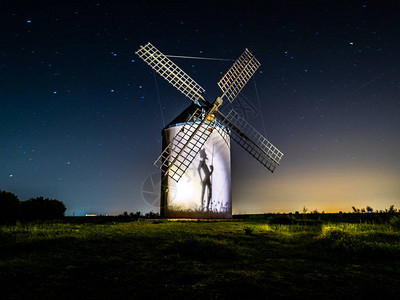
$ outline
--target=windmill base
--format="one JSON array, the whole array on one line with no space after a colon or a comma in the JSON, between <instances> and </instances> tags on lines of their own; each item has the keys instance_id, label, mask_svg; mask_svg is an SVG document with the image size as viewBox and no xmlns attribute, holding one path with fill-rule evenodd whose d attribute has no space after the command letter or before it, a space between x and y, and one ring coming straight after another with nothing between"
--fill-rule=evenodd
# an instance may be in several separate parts
<instances>
[{"instance_id":1,"label":"windmill base","mask_svg":"<svg viewBox=\"0 0 400 300\"><path fill-rule=\"evenodd\" d=\"M177 182L167 175L162 174L161 189L160 213L161 217L170 218L191 218L195 219L202 218L232 218L231 185L230 139L222 136L215 128L204 145L203 145L178 182ZM182 128L184 125L179 124L169 127L163 130L163 148L165 148Z\"/></svg>"}]
</instances>

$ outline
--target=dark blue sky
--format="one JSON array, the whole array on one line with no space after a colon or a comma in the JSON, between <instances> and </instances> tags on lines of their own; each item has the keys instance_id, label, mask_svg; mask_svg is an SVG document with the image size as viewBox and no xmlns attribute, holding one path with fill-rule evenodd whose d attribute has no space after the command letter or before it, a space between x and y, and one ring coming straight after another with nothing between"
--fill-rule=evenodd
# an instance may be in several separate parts
<instances>
[{"instance_id":1,"label":"dark blue sky","mask_svg":"<svg viewBox=\"0 0 400 300\"><path fill-rule=\"evenodd\" d=\"M262 64L236 104L246 103L248 121L268 137L285 155L279 168L272 175L236 145L232 147L233 193L233 210L237 213L292 211L308 208L329 211L351 211L351 206L385 208L392 204L400 206L400 41L400 21L395 4L381 1L323 1L319 3L299 1L264 1L217 4L212 1L120 1L28 1L23 4L1 4L0 15L0 189L15 193L21 200L41 196L59 199L67 205L67 214L104 213L115 214L123 212L158 210L146 202L142 194L143 185L148 177L158 172L152 164L161 150L160 136L164 118L167 123L191 103L160 77L156 77L161 101L160 105L153 74L150 68L134 54L138 47L150 41L165 54L235 59L248 47ZM224 61L172 59L206 90L206 98L211 101L220 94L216 84L233 63Z\"/></svg>"}]
</instances>

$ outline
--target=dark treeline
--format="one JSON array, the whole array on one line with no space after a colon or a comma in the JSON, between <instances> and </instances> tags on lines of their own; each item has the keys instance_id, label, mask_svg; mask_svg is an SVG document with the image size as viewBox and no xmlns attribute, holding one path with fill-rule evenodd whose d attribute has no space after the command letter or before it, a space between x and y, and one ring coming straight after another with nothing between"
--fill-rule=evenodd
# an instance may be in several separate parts
<instances>
[{"instance_id":1,"label":"dark treeline","mask_svg":"<svg viewBox=\"0 0 400 300\"><path fill-rule=\"evenodd\" d=\"M160 215L158 213L151 211L143 215L139 212L131 213L125 212L117 216L74 217L65 217L66 206L59 200L40 197L34 198L24 201L20 201L16 195L12 193L0 190L0 225L14 225L18 222L27 222L47 220L57 220L72 223L98 223L121 222L127 222L142 219L159 219ZM336 223L342 222L351 223L373 223L380 224L397 222L397 227L400 227L400 211L392 205L387 209L383 210L375 210L369 206L360 209L353 206L352 208L353 212L326 213L315 210L310 212L304 207L302 213L296 211L295 213L275 213L253 214L241 214L233 215L233 219L240 220L263 220L271 224L288 224L311 225L316 225L329 222Z\"/></svg>"},{"instance_id":2,"label":"dark treeline","mask_svg":"<svg viewBox=\"0 0 400 300\"><path fill-rule=\"evenodd\" d=\"M67 223L82 224L86 223L95 224L106 224L116 222L127 222L136 221L144 219L159 219L160 215L154 211L150 211L150 212L143 214L140 212L124 212L119 215L106 215L84 216L70 216L64 217L63 221Z\"/></svg>"},{"instance_id":3,"label":"dark treeline","mask_svg":"<svg viewBox=\"0 0 400 300\"><path fill-rule=\"evenodd\" d=\"M28 222L40 220L51 220L63 218L66 210L64 203L58 200L40 197L34 198L24 201L20 201L16 195L12 193L0 190L0 224L11 225L15 225L17 221L24 222Z\"/></svg>"},{"instance_id":4,"label":"dark treeline","mask_svg":"<svg viewBox=\"0 0 400 300\"><path fill-rule=\"evenodd\" d=\"M372 223L381 224L390 222L395 217L400 217L400 211L394 208L392 204L389 209L376 211L370 210L356 209L352 212L346 213L341 212L337 213L327 213L314 211L307 213L304 209L303 213L295 212L297 213L275 213L253 214L248 214L234 215L233 217L237 219L252 220L250 219L259 220L265 220L271 223L278 224L299 224L310 225L320 223L325 223L329 222L336 223L342 222L351 223Z\"/></svg>"}]
</instances>

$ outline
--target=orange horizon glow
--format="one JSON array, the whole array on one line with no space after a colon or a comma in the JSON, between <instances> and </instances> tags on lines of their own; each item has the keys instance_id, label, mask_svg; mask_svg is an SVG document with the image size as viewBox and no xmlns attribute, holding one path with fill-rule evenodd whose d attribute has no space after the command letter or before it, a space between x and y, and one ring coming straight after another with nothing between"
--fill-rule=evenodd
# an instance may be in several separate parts
<instances>
[{"instance_id":1,"label":"orange horizon glow","mask_svg":"<svg viewBox=\"0 0 400 300\"><path fill-rule=\"evenodd\" d=\"M233 214L270 212L275 213L303 212L303 206L310 212L315 210L328 213L351 212L353 206L360 209L370 205L374 211L388 209L392 204L398 209L400 204L400 175L396 173L377 171L354 170L338 172L328 172L322 170L318 172L313 172L302 174L273 175L264 180L249 180L233 185Z\"/></svg>"}]
</instances>

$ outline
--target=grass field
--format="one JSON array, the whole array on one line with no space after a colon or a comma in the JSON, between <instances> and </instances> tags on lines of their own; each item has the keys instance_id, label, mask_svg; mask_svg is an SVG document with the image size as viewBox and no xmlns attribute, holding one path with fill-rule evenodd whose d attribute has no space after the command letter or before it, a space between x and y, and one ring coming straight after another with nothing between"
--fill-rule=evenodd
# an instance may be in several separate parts
<instances>
[{"instance_id":1,"label":"grass field","mask_svg":"<svg viewBox=\"0 0 400 300\"><path fill-rule=\"evenodd\" d=\"M211 222L151 220L140 220L131 222L112 222L104 224L62 223L36 224L0 227L0 299L138 299L147 298L214 299L291 298L317 298L321 299L354 298L398 299L400 284L400 231L387 224L313 223L306 225L273 225L261 220L247 220L235 222Z\"/></svg>"}]
</instances>

